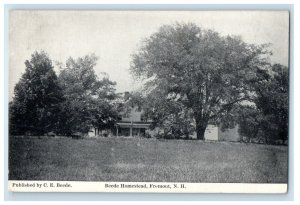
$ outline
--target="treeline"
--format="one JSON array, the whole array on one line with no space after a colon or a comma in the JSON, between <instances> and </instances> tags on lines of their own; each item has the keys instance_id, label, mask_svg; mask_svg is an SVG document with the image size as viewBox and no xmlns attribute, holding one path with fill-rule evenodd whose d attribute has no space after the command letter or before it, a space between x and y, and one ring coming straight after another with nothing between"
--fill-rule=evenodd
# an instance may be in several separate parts
<instances>
[{"instance_id":1,"label":"treeline","mask_svg":"<svg viewBox=\"0 0 300 205\"><path fill-rule=\"evenodd\" d=\"M227 128L232 128L237 125L243 141L273 144L280 140L284 144L288 138L289 82L288 67L278 64L272 64L269 59L272 54L267 45L257 45L245 43L240 36L222 36L215 31L203 29L194 24L177 24L171 25L165 25L143 42L139 50L133 55L130 70L135 77L145 80L143 92L131 93L129 102L123 102L116 92L114 83L105 74L100 80L93 71L97 61L96 55L89 55L77 59L69 58L57 77L53 69L52 61L45 52L35 52L32 56L30 61L25 62L26 70L16 86L13 100L10 104L10 134L15 135L23 134L42 135L51 132L63 135L71 135L76 132L87 133L92 127L100 130L113 128L124 106L137 106L143 110L143 119L151 120L151 127L163 130L167 138L187 138L195 132L198 140L203 140L205 131L209 124L214 124Z\"/></svg>"},{"instance_id":2,"label":"treeline","mask_svg":"<svg viewBox=\"0 0 300 205\"><path fill-rule=\"evenodd\" d=\"M77 132L86 133L92 128L100 130L111 128L115 123L118 118L118 110L120 105L115 88L116 83L109 80L105 74L100 80L96 75L94 70L97 60L96 55L88 55L77 59L69 58L64 66L60 67L60 72L58 76L53 69L52 61L46 53L42 51L33 53L30 60L26 60L25 64L26 68L25 72L15 87L13 100L9 105L9 131L11 135L44 135L49 133L53 133L61 135L71 135Z\"/></svg>"}]
</instances>

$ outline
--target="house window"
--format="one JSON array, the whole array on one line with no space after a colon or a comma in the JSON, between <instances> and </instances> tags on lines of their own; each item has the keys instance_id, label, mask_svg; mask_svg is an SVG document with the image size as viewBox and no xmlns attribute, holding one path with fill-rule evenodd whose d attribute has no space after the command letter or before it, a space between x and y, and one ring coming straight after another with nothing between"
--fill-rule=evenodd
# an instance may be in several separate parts
<instances>
[{"instance_id":1,"label":"house window","mask_svg":"<svg viewBox=\"0 0 300 205\"><path fill-rule=\"evenodd\" d=\"M129 113L125 113L123 116L123 118L129 118Z\"/></svg>"}]
</instances>

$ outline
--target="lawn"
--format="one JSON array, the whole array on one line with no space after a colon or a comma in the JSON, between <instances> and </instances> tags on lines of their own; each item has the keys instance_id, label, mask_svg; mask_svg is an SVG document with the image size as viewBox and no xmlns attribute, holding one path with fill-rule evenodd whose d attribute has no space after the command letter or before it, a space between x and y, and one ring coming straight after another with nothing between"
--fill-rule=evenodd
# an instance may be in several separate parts
<instances>
[{"instance_id":1,"label":"lawn","mask_svg":"<svg viewBox=\"0 0 300 205\"><path fill-rule=\"evenodd\" d=\"M165 140L133 138L109 138L87 139L55 138L29 138L11 137L9 141L9 180L16 180L86 181L147 181L156 182L216 182L223 183L227 182L262 183L287 183L288 149L286 146L277 146L254 144L233 143L225 142L207 142L192 140Z\"/></svg>"}]
</instances>

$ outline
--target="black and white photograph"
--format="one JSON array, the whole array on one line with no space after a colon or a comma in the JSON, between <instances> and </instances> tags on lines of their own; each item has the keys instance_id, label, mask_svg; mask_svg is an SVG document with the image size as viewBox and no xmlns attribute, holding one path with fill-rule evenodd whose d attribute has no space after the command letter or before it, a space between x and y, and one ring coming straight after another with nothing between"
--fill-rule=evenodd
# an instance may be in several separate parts
<instances>
[{"instance_id":1,"label":"black and white photograph","mask_svg":"<svg viewBox=\"0 0 300 205\"><path fill-rule=\"evenodd\" d=\"M290 32L289 11L260 10L170 11L46 10L10 10L9 15L9 101L8 178L10 191L81 192L137 192L246 193L286 193L288 184L289 118L289 41Z\"/></svg>"}]
</instances>

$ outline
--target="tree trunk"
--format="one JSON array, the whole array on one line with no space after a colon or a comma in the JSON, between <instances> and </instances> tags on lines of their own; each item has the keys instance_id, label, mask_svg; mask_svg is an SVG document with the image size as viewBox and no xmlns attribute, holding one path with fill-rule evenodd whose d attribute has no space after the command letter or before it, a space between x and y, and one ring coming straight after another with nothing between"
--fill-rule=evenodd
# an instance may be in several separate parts
<instances>
[{"instance_id":1,"label":"tree trunk","mask_svg":"<svg viewBox=\"0 0 300 205\"><path fill-rule=\"evenodd\" d=\"M202 118L197 118L196 116L196 128L197 140L204 140L204 136L206 128L208 123L207 120L203 120Z\"/></svg>"},{"instance_id":2,"label":"tree trunk","mask_svg":"<svg viewBox=\"0 0 300 205\"><path fill-rule=\"evenodd\" d=\"M201 128L198 128L198 126L196 126L197 140L204 140L205 129Z\"/></svg>"}]
</instances>

